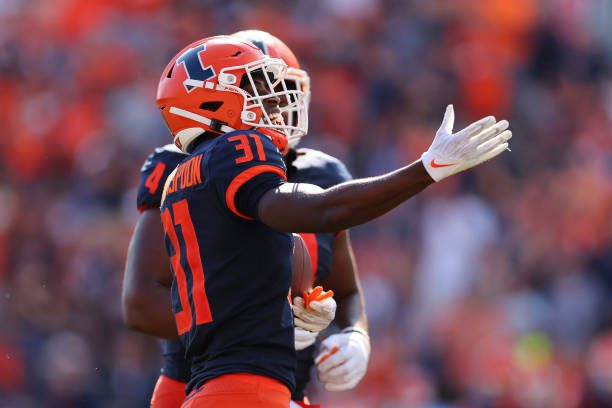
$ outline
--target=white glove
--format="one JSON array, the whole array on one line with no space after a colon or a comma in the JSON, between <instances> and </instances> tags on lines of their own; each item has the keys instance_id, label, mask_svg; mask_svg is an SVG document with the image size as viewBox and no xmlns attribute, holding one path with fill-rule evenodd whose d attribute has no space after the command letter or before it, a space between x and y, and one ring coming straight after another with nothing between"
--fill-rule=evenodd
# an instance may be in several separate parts
<instances>
[{"instance_id":1,"label":"white glove","mask_svg":"<svg viewBox=\"0 0 612 408\"><path fill-rule=\"evenodd\" d=\"M296 326L294 329L295 340L294 341L296 351L302 350L314 344L319 333L317 332L312 332Z\"/></svg>"},{"instance_id":2,"label":"white glove","mask_svg":"<svg viewBox=\"0 0 612 408\"><path fill-rule=\"evenodd\" d=\"M449 176L470 168L491 159L506 150L508 146L507 142L512 136L511 130L507 130L509 123L505 119L499 122L492 116L485 117L454 134L452 132L454 121L454 110L452 105L448 105L441 125L435 136L432 145L421 156L422 162L432 179L439 181Z\"/></svg>"},{"instance_id":3,"label":"white glove","mask_svg":"<svg viewBox=\"0 0 612 408\"><path fill-rule=\"evenodd\" d=\"M352 389L358 384L366 373L370 352L370 344L369 337L366 331L356 328L348 328L339 333L330 336L321 343L320 351L315 360L318 370L319 378L324 384L325 389L329 391L340 391Z\"/></svg>"},{"instance_id":4,"label":"white glove","mask_svg":"<svg viewBox=\"0 0 612 408\"><path fill-rule=\"evenodd\" d=\"M313 332L317 333L328 327L335 317L336 307L336 303L332 296L321 300L313 300L306 306L304 299L300 297L295 297L293 303L293 309L295 326Z\"/></svg>"},{"instance_id":5,"label":"white glove","mask_svg":"<svg viewBox=\"0 0 612 408\"><path fill-rule=\"evenodd\" d=\"M301 297L294 298L293 303L293 307L295 330L295 350L301 350L315 343L318 333L328 327L335 317L336 303L333 297L333 292L324 292L320 286L307 293L305 292L306 301Z\"/></svg>"}]
</instances>

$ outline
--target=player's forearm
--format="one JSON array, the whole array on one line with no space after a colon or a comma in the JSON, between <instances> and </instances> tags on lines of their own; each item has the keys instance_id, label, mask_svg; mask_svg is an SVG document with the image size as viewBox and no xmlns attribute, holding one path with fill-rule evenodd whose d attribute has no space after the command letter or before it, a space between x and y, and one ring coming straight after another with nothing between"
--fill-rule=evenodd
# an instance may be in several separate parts
<instances>
[{"instance_id":1,"label":"player's forearm","mask_svg":"<svg viewBox=\"0 0 612 408\"><path fill-rule=\"evenodd\" d=\"M260 203L260 219L273 228L286 231L319 232L332 232L341 230L367 222L384 214L418 193L434 182L426 171L421 162L417 161L408 166L381 176L350 181L322 191L301 191L299 185L288 184L265 194Z\"/></svg>"},{"instance_id":2,"label":"player's forearm","mask_svg":"<svg viewBox=\"0 0 612 408\"><path fill-rule=\"evenodd\" d=\"M170 299L170 292L168 288L152 283L146 289L146 293L141 292L137 293L125 294L123 297L123 314L124 322L130 329L144 333L152 336L169 339L177 339L178 335L175 321L171 310Z\"/></svg>"},{"instance_id":3,"label":"player's forearm","mask_svg":"<svg viewBox=\"0 0 612 408\"><path fill-rule=\"evenodd\" d=\"M350 231L346 230L336 236L333 242L332 251L333 255L331 273L327 277L323 283L325 287L334 291L337 304L337 308L335 322L341 329L351 326L360 328L367 331L367 321L364 303L363 294L360 283L357 266L350 239Z\"/></svg>"},{"instance_id":4,"label":"player's forearm","mask_svg":"<svg viewBox=\"0 0 612 408\"><path fill-rule=\"evenodd\" d=\"M177 331L170 305L170 287L172 279L167 257L163 251L163 233L158 210L146 210L140 215L135 227L128 249L122 289L122 300L124 323L131 329L158 337L169 338L177 338Z\"/></svg>"}]
</instances>

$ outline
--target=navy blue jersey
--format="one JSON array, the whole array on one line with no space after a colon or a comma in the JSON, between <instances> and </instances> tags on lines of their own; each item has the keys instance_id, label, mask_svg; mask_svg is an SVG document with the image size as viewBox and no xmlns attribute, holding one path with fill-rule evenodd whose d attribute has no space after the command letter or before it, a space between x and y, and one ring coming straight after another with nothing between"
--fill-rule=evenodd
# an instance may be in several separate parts
<instances>
[{"instance_id":1,"label":"navy blue jersey","mask_svg":"<svg viewBox=\"0 0 612 408\"><path fill-rule=\"evenodd\" d=\"M172 289L172 306L181 340L192 366L187 392L208 380L229 373L244 372L268 376L279 380L293 390L296 359L294 347L293 318L287 296L291 280L292 235L274 230L256 220L258 201L264 193L284 183L286 168L281 154L268 137L253 131L235 131L202 143L175 169L166 182L161 208L166 247L174 274Z\"/></svg>"},{"instance_id":2,"label":"navy blue jersey","mask_svg":"<svg viewBox=\"0 0 612 408\"><path fill-rule=\"evenodd\" d=\"M147 158L140 170L140 181L137 192L137 206L139 211L150 209L159 209L161 202L161 198L164 185L167 178L174 169L187 155L181 151L173 144L169 144L162 147L156 148Z\"/></svg>"},{"instance_id":3,"label":"navy blue jersey","mask_svg":"<svg viewBox=\"0 0 612 408\"><path fill-rule=\"evenodd\" d=\"M314 184L324 189L353 179L343 163L336 158L316 150L302 148L297 151L296 159L289 166L287 174L289 182ZM313 266L314 280L314 285L322 285L331 272L333 242L337 233L321 233L317 234L303 233L301 235L307 245ZM315 350L315 345L297 352L296 386L292 396L292 400L302 400L304 396L304 390L310 379L310 369L314 363L313 358Z\"/></svg>"},{"instance_id":4,"label":"navy blue jersey","mask_svg":"<svg viewBox=\"0 0 612 408\"><path fill-rule=\"evenodd\" d=\"M298 150L298 154L287 170L288 182L304 182L318 185L324 189L345 181L352 180L351 176L342 162L331 156L316 150L302 148ZM142 169L142 175L138 193L138 205L141 210L148 207L153 208L159 208L161 199L161 192L166 179L170 172L187 156L172 145L168 145L157 149L150 155ZM331 271L333 238L335 234L308 234L301 234L305 241L312 259L315 278L315 285L321 284ZM164 363L162 369L164 375L181 382L188 382L190 375L190 366L185 358L185 351L180 341L164 340ZM314 345L305 350L297 351L298 361L296 375L296 386L293 399L299 400L303 399L303 391L309 380L309 371L313 363ZM156 196L151 196L149 189L145 184L150 175L160 162L165 164L162 177L159 181L160 187L156 192Z\"/></svg>"},{"instance_id":5,"label":"navy blue jersey","mask_svg":"<svg viewBox=\"0 0 612 408\"><path fill-rule=\"evenodd\" d=\"M188 156L181 151L173 144L169 144L155 149L153 153L148 156L140 171L140 181L137 192L137 206L140 212L149 209L159 210L163 188L167 178L180 162ZM161 371L164 375L177 381L186 383L190 377L190 367L185 358L185 352L179 340L162 340L163 356L163 365Z\"/></svg>"}]
</instances>

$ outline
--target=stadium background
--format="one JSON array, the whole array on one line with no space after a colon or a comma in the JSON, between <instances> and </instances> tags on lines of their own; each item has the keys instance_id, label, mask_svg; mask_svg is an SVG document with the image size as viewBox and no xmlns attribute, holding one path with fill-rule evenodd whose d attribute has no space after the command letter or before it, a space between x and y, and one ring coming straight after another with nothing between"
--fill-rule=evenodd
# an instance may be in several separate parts
<instances>
[{"instance_id":1,"label":"stadium background","mask_svg":"<svg viewBox=\"0 0 612 408\"><path fill-rule=\"evenodd\" d=\"M312 77L311 131L302 146L320 148L346 161L354 176L374 175L414 160L429 144L447 103L455 103L458 128L486 114L509 119L514 133L511 152L473 172L442 182L383 218L353 231L353 239L366 297L372 337L372 354L368 374L355 391L333 394L313 386L313 399L327 407L612 407L612 111L612 4L606 0L458 0L454 1L352 0L267 1L71 0L48 1L0 0L0 407L145 407L161 360L156 341L124 329L120 315L120 284L128 239L136 218L135 193L139 167L153 148L171 141L153 102L159 74L171 56L184 45L202 37L250 28L267 30L288 42Z\"/></svg>"}]
</instances>

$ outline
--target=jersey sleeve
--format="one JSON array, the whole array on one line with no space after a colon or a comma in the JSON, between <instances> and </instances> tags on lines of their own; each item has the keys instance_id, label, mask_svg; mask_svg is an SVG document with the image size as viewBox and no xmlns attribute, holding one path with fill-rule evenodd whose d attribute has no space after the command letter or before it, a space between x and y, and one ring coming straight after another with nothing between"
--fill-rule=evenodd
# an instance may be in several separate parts
<instances>
[{"instance_id":1,"label":"jersey sleeve","mask_svg":"<svg viewBox=\"0 0 612 408\"><path fill-rule=\"evenodd\" d=\"M260 198L269 190L277 187L286 181L286 168L281 153L268 137L255 131L239 131L228 133L220 138L213 149L209 161L209 176L223 205L236 216L245 219L252 220L257 218L257 208Z\"/></svg>"},{"instance_id":2,"label":"jersey sleeve","mask_svg":"<svg viewBox=\"0 0 612 408\"><path fill-rule=\"evenodd\" d=\"M155 150L145 161L140 171L140 180L137 192L137 207L140 212L150 208L160 208L162 193L165 181L178 164L187 157L184 153L172 149L167 147L163 147Z\"/></svg>"}]
</instances>

